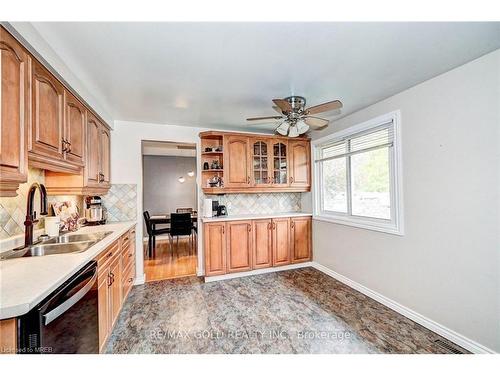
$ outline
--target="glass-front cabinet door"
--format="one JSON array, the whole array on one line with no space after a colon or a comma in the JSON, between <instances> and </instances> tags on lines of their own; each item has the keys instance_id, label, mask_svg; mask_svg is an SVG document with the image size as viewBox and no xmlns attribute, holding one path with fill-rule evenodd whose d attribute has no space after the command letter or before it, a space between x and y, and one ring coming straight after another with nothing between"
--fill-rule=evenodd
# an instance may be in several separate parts
<instances>
[{"instance_id":1,"label":"glass-front cabinet door","mask_svg":"<svg viewBox=\"0 0 500 375\"><path fill-rule=\"evenodd\" d=\"M257 139L252 141L252 155L253 181L254 185L266 185L270 183L269 164L269 149L267 141Z\"/></svg>"},{"instance_id":2,"label":"glass-front cabinet door","mask_svg":"<svg viewBox=\"0 0 500 375\"><path fill-rule=\"evenodd\" d=\"M270 142L272 155L272 167L271 178L273 186L279 186L288 185L288 145L287 141L283 140L279 140Z\"/></svg>"}]
</instances>

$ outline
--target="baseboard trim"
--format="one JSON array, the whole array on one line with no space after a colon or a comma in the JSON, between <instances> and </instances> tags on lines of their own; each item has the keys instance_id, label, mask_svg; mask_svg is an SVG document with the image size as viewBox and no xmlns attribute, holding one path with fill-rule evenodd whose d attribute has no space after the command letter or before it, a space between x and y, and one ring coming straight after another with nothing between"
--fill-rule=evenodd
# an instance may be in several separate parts
<instances>
[{"instance_id":1,"label":"baseboard trim","mask_svg":"<svg viewBox=\"0 0 500 375\"><path fill-rule=\"evenodd\" d=\"M260 269L244 272L234 273L217 276L205 276L205 282L211 282L237 278L250 276L269 273L282 271L301 268L309 267L313 266L312 262L303 262L305 263L300 263L287 265L283 266L266 268Z\"/></svg>"},{"instance_id":2,"label":"baseboard trim","mask_svg":"<svg viewBox=\"0 0 500 375\"><path fill-rule=\"evenodd\" d=\"M145 274L140 275L142 276L138 276L136 277L133 285L141 285L145 283Z\"/></svg>"},{"instance_id":3,"label":"baseboard trim","mask_svg":"<svg viewBox=\"0 0 500 375\"><path fill-rule=\"evenodd\" d=\"M381 294L366 287L316 262L311 262L311 266L371 298L375 300L415 322L440 335L462 347L473 353L482 354L497 354L495 351L476 342L428 318L386 297Z\"/></svg>"}]
</instances>

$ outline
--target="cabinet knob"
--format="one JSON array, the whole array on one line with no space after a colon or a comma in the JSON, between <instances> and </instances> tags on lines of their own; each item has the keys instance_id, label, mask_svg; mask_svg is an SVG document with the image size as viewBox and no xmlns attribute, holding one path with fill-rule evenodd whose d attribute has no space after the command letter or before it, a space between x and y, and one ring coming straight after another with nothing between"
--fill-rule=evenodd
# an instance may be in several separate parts
<instances>
[{"instance_id":1,"label":"cabinet knob","mask_svg":"<svg viewBox=\"0 0 500 375\"><path fill-rule=\"evenodd\" d=\"M294 178L292 177L290 177L290 182L293 183L294 182Z\"/></svg>"},{"instance_id":2,"label":"cabinet knob","mask_svg":"<svg viewBox=\"0 0 500 375\"><path fill-rule=\"evenodd\" d=\"M247 176L247 184L250 184L250 176Z\"/></svg>"},{"instance_id":3,"label":"cabinet knob","mask_svg":"<svg viewBox=\"0 0 500 375\"><path fill-rule=\"evenodd\" d=\"M291 228L294 228L294 221L291 221Z\"/></svg>"},{"instance_id":4,"label":"cabinet knob","mask_svg":"<svg viewBox=\"0 0 500 375\"><path fill-rule=\"evenodd\" d=\"M251 232L251 224L247 224L248 230L248 232Z\"/></svg>"}]
</instances>

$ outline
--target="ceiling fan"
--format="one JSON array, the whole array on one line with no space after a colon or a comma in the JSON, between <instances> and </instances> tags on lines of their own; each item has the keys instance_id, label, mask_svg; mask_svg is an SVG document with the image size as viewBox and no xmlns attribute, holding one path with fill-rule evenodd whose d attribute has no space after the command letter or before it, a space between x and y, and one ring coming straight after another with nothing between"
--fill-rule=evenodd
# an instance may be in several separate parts
<instances>
[{"instance_id":1,"label":"ceiling fan","mask_svg":"<svg viewBox=\"0 0 500 375\"><path fill-rule=\"evenodd\" d=\"M326 128L330 121L313 115L320 113L342 108L343 104L338 100L328 102L307 108L305 108L306 100L303 96L291 96L283 99L273 99L274 106L273 107L281 116L271 116L247 118L247 121L255 121L282 120L276 129L276 132L282 135L292 137L296 137L307 132L311 127L315 130L320 130Z\"/></svg>"}]
</instances>

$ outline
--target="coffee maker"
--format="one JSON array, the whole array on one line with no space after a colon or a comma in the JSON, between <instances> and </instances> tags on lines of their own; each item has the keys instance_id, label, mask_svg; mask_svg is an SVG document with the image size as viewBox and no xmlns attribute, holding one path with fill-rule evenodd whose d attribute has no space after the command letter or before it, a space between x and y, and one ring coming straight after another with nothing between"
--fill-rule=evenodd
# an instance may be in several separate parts
<instances>
[{"instance_id":1,"label":"coffee maker","mask_svg":"<svg viewBox=\"0 0 500 375\"><path fill-rule=\"evenodd\" d=\"M84 210L85 214L85 218L88 225L100 225L106 223L106 213L104 208L102 204L102 198L99 196L87 196L85 199L85 206Z\"/></svg>"}]
</instances>

